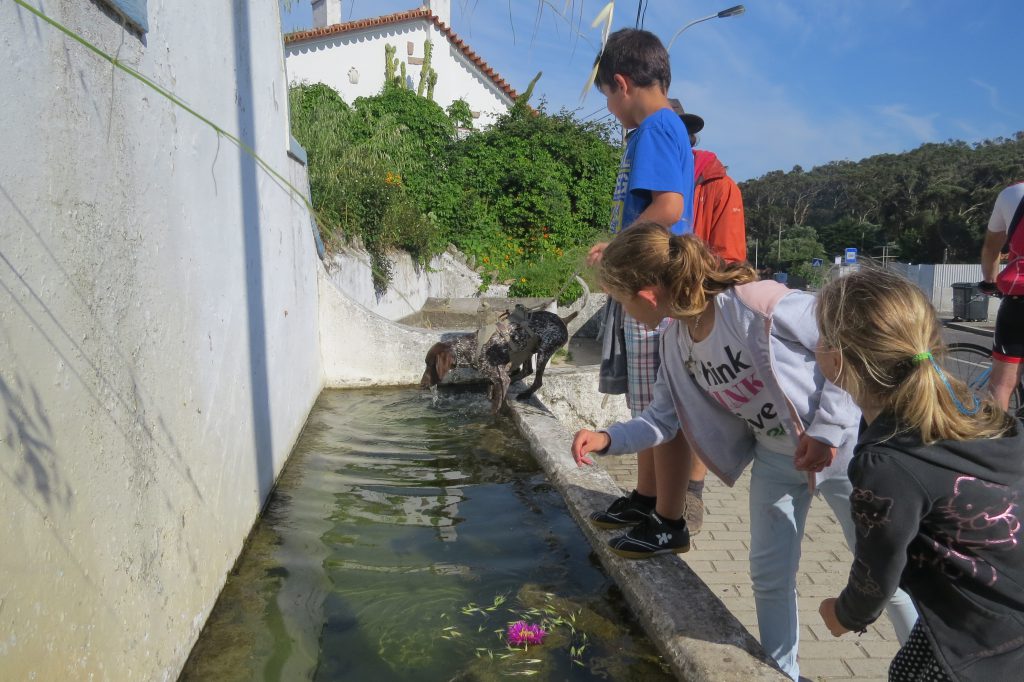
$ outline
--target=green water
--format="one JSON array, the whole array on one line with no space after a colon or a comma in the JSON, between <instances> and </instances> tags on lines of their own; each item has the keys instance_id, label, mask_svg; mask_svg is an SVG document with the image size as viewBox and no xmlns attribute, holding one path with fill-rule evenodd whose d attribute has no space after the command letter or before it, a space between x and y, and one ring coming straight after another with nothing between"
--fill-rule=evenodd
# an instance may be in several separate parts
<instances>
[{"instance_id":1,"label":"green water","mask_svg":"<svg viewBox=\"0 0 1024 682\"><path fill-rule=\"evenodd\" d=\"M445 392L433 400L427 391L389 390L326 391L319 397L264 515L224 589L180 679L185 680L320 680L384 682L392 680L493 680L519 676L540 680L671 680L668 670L630 617L613 582L605 576L554 487L547 482L510 420L491 416L488 403L478 393ZM517 619L540 623L545 618L551 631L543 645L511 650L496 632Z\"/></svg>"}]
</instances>

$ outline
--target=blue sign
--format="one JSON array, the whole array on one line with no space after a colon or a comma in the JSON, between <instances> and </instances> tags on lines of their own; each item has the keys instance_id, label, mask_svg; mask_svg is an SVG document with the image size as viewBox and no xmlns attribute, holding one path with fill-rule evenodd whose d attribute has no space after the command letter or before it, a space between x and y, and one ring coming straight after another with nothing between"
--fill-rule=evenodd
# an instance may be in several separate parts
<instances>
[{"instance_id":1,"label":"blue sign","mask_svg":"<svg viewBox=\"0 0 1024 682\"><path fill-rule=\"evenodd\" d=\"M811 263L812 267L821 267L823 262L822 259L818 258L814 258Z\"/></svg>"},{"instance_id":2,"label":"blue sign","mask_svg":"<svg viewBox=\"0 0 1024 682\"><path fill-rule=\"evenodd\" d=\"M855 264L857 261L857 249L853 247L845 248L845 255L844 262L849 265L850 264Z\"/></svg>"}]
</instances>

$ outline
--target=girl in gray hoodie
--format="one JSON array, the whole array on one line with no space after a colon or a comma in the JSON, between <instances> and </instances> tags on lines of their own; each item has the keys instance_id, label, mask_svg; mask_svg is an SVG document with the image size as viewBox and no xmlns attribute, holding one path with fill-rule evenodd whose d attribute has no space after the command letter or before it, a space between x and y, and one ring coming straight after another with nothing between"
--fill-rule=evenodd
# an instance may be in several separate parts
<instances>
[{"instance_id":1,"label":"girl in gray hoodie","mask_svg":"<svg viewBox=\"0 0 1024 682\"><path fill-rule=\"evenodd\" d=\"M848 394L826 380L816 365L814 353L819 339L814 317L815 297L771 281L760 281L748 263L726 264L693 235L673 236L656 224L636 225L618 236L604 251L599 274L603 288L635 318L651 326L673 317L661 340L661 361L652 404L638 417L598 432L585 430L577 432L571 450L577 464L590 464L589 453L631 453L671 439L680 428L702 461L731 487L745 468L753 462L750 490L750 557L752 581L762 646L790 677L799 678L796 578L806 515L815 490L833 509L852 548L854 539L849 497L852 488L846 475L861 414ZM637 557L689 550L688 532L652 512L624 537L613 539L613 549L622 556ZM898 592L888 613L900 637L907 637L917 617L906 595Z\"/></svg>"}]
</instances>

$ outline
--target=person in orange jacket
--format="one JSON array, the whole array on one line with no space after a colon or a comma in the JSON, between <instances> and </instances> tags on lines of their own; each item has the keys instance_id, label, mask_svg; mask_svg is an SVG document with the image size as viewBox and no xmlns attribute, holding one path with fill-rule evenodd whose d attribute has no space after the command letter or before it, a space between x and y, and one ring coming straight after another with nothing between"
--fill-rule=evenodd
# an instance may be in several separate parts
<instances>
[{"instance_id":1,"label":"person in orange jacket","mask_svg":"<svg viewBox=\"0 0 1024 682\"><path fill-rule=\"evenodd\" d=\"M728 175L725 167L713 152L694 149L695 177L693 232L707 243L726 261L741 262L747 259L744 212L741 192L738 186ZM679 100L670 98L670 103L686 127L692 146L697 144L697 134L704 128L704 121L700 116L685 112Z\"/></svg>"}]
</instances>

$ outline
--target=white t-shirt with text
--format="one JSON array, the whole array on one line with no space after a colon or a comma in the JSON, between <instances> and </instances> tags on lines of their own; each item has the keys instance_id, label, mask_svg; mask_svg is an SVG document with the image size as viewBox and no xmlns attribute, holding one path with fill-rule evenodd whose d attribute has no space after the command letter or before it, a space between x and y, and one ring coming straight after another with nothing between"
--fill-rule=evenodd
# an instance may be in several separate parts
<instances>
[{"instance_id":1,"label":"white t-shirt with text","mask_svg":"<svg viewBox=\"0 0 1024 682\"><path fill-rule=\"evenodd\" d=\"M680 321L685 354L691 347L695 365L692 370L697 383L707 394L724 408L746 423L762 446L774 452L793 454L793 441L786 433L779 416L779 411L786 407L775 405L773 400L764 390L764 385L749 357L749 351L743 339L730 331L726 325L715 324L709 335L701 341L694 343L685 324Z\"/></svg>"}]
</instances>

